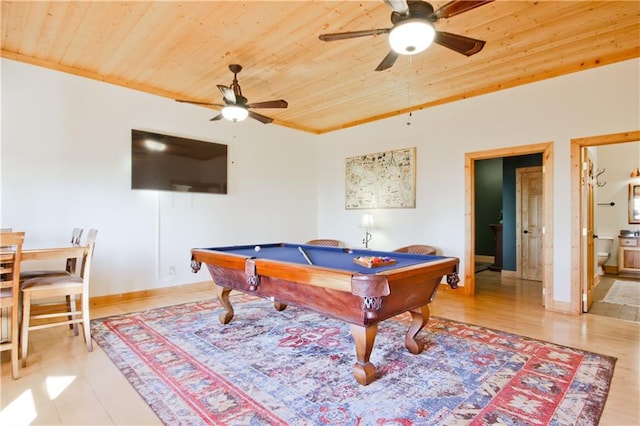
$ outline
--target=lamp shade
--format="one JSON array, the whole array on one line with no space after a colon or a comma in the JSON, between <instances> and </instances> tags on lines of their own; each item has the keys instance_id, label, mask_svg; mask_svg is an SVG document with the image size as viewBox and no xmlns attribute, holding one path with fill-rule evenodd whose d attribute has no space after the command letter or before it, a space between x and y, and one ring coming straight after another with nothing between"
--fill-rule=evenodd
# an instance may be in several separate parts
<instances>
[{"instance_id":1,"label":"lamp shade","mask_svg":"<svg viewBox=\"0 0 640 426\"><path fill-rule=\"evenodd\" d=\"M227 105L222 108L222 114L225 119L236 122L245 120L248 117L249 113L247 109L243 107L235 105Z\"/></svg>"},{"instance_id":2,"label":"lamp shade","mask_svg":"<svg viewBox=\"0 0 640 426\"><path fill-rule=\"evenodd\" d=\"M364 228L373 228L374 226L374 222L373 215L369 214L362 215L360 227Z\"/></svg>"},{"instance_id":3,"label":"lamp shade","mask_svg":"<svg viewBox=\"0 0 640 426\"><path fill-rule=\"evenodd\" d=\"M421 52L428 48L433 42L435 35L435 29L430 23L422 19L409 19L395 25L389 35L389 42L392 50L399 54L406 55L413 55Z\"/></svg>"}]
</instances>

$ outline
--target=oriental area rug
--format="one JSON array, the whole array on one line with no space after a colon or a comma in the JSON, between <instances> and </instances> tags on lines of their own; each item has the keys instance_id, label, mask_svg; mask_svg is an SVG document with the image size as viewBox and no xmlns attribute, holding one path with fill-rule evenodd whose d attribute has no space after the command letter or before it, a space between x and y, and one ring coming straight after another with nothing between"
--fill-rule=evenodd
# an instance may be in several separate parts
<instances>
[{"instance_id":1,"label":"oriental area rug","mask_svg":"<svg viewBox=\"0 0 640 426\"><path fill-rule=\"evenodd\" d=\"M271 301L240 296L231 298L236 315L228 325L219 324L218 316L223 310L217 299L92 320L93 338L166 425L218 424L223 425L494 425L594 425L598 423L607 397L615 362L613 358L463 323L432 317L416 338L426 343L423 352L414 356L406 350L403 342L410 316L401 316L380 323L371 359L377 370L377 380L366 386L359 385L351 374L356 354L347 323L290 306L281 312L274 311Z\"/></svg>"}]
</instances>

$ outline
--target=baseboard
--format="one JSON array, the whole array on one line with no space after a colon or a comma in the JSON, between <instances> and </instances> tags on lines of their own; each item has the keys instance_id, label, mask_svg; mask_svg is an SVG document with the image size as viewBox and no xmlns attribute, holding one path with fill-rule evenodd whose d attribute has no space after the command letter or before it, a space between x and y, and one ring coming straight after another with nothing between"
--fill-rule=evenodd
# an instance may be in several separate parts
<instances>
[{"instance_id":1,"label":"baseboard","mask_svg":"<svg viewBox=\"0 0 640 426\"><path fill-rule=\"evenodd\" d=\"M503 269L501 272L501 274L503 277L520 279L520 274L518 271L508 270Z\"/></svg>"},{"instance_id":2,"label":"baseboard","mask_svg":"<svg viewBox=\"0 0 640 426\"><path fill-rule=\"evenodd\" d=\"M489 263L493 264L495 259L493 256L479 255L475 255L474 258L475 262L488 263Z\"/></svg>"},{"instance_id":3,"label":"baseboard","mask_svg":"<svg viewBox=\"0 0 640 426\"><path fill-rule=\"evenodd\" d=\"M568 302L555 301L554 299L551 306L545 306L546 310L548 311L574 315L580 315L581 311L572 311L571 304Z\"/></svg>"},{"instance_id":4,"label":"baseboard","mask_svg":"<svg viewBox=\"0 0 640 426\"><path fill-rule=\"evenodd\" d=\"M618 269L617 265L608 265L606 264L602 266L606 274L611 274L615 275L618 273Z\"/></svg>"},{"instance_id":5,"label":"baseboard","mask_svg":"<svg viewBox=\"0 0 640 426\"><path fill-rule=\"evenodd\" d=\"M206 281L204 282L200 282L175 286L151 289L110 295L91 297L90 300L90 306L94 307L111 305L119 303L129 302L161 296L178 292L184 293L187 292L194 292L206 290L210 290L214 287L212 281Z\"/></svg>"}]
</instances>

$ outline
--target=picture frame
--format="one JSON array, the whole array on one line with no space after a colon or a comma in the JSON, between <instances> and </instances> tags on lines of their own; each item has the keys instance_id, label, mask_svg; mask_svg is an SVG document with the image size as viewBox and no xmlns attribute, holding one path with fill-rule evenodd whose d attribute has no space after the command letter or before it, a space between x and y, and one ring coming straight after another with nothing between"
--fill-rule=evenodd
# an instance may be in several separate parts
<instances>
[{"instance_id":1,"label":"picture frame","mask_svg":"<svg viewBox=\"0 0 640 426\"><path fill-rule=\"evenodd\" d=\"M629 184L628 214L628 224L640 224L640 184Z\"/></svg>"},{"instance_id":2,"label":"picture frame","mask_svg":"<svg viewBox=\"0 0 640 426\"><path fill-rule=\"evenodd\" d=\"M345 165L345 206L346 210L353 209L411 208L416 207L416 147L406 148L368 154L346 158Z\"/></svg>"}]
</instances>

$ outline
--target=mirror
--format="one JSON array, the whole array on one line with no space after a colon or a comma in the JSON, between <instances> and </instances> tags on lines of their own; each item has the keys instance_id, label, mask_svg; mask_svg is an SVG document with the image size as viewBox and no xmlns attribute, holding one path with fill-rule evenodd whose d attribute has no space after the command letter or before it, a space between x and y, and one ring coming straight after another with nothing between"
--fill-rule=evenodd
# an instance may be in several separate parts
<instances>
[{"instance_id":1,"label":"mirror","mask_svg":"<svg viewBox=\"0 0 640 426\"><path fill-rule=\"evenodd\" d=\"M629 224L640 224L640 185L629 184L628 216L628 220Z\"/></svg>"}]
</instances>

